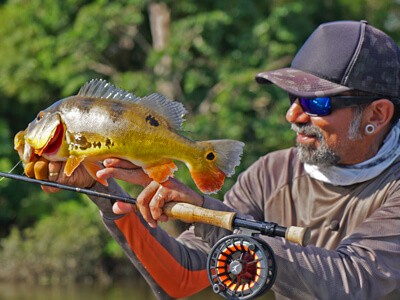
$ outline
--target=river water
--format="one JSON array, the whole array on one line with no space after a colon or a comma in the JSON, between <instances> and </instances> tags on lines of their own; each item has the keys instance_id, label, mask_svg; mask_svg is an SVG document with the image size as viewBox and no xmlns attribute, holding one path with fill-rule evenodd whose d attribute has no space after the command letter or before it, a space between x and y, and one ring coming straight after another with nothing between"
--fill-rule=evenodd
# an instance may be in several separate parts
<instances>
[{"instance_id":1,"label":"river water","mask_svg":"<svg viewBox=\"0 0 400 300\"><path fill-rule=\"evenodd\" d=\"M86 300L117 300L121 299L126 300L157 300L144 280L138 280L134 282L122 282L105 287L93 285L79 285L57 286L47 286L20 284L0 283L0 299L3 300ZM185 300L223 300L224 298L212 292L211 288L190 297L185 298ZM269 292L258 299L269 300L274 300L273 293Z\"/></svg>"},{"instance_id":2,"label":"river water","mask_svg":"<svg viewBox=\"0 0 400 300\"><path fill-rule=\"evenodd\" d=\"M121 299L146 300L157 300L150 289L144 281L139 280L135 282L123 282L105 287L94 285L77 285L55 286L25 285L20 283L18 284L0 283L0 300L77 300L81 299L88 300L117 300ZM223 299L209 291L207 291L197 295L186 299L194 300L207 299L211 300Z\"/></svg>"}]
</instances>

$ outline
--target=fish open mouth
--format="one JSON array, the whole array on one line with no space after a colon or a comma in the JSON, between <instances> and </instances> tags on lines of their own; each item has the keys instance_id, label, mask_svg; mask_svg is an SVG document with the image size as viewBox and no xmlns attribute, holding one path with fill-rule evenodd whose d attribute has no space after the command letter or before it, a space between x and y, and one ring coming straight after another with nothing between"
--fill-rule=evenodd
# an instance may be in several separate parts
<instances>
[{"instance_id":1,"label":"fish open mouth","mask_svg":"<svg viewBox=\"0 0 400 300\"><path fill-rule=\"evenodd\" d=\"M62 122L60 122L60 123L57 127L53 135L49 140L47 144L42 148L38 154L41 156L44 154L49 155L56 154L58 151L62 143L63 138L64 126Z\"/></svg>"}]
</instances>

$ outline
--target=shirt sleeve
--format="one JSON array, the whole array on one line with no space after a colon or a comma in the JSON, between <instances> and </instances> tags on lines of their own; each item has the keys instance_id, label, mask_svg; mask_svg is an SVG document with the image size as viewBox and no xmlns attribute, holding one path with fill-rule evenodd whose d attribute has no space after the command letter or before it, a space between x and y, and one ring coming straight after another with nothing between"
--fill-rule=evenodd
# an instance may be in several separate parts
<instances>
[{"instance_id":1,"label":"shirt sleeve","mask_svg":"<svg viewBox=\"0 0 400 300\"><path fill-rule=\"evenodd\" d=\"M159 299L170 299L186 297L196 293L209 286L208 278L206 268L207 251L209 251L209 247L199 237L195 237L193 230L189 230L177 239L170 236L163 230L159 227L155 228L150 228L139 213L134 212L123 215L117 215L112 212L112 207L113 201L99 197L89 196L99 208L102 219L105 226L112 236L121 247L136 269L141 273L152 289L155 295ZM95 189L100 192L104 192L111 193L115 195L127 195L114 181L110 181L109 188L96 183Z\"/></svg>"}]
</instances>

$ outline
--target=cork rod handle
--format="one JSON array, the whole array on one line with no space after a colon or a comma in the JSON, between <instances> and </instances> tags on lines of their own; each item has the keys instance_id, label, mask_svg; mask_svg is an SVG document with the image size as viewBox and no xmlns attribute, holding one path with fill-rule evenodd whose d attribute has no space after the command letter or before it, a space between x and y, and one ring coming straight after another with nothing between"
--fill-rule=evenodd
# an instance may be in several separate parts
<instances>
[{"instance_id":1,"label":"cork rod handle","mask_svg":"<svg viewBox=\"0 0 400 300\"><path fill-rule=\"evenodd\" d=\"M232 224L235 217L236 213L232 212L217 211L203 208L191 204L180 202L168 202L163 208L163 212L169 217L175 218L187 223L196 223L196 222L209 224L230 230L233 230Z\"/></svg>"},{"instance_id":2,"label":"cork rod handle","mask_svg":"<svg viewBox=\"0 0 400 300\"><path fill-rule=\"evenodd\" d=\"M306 246L309 242L310 238L310 232L309 228L300 227L294 226L289 226L291 227L287 227L285 234L285 238L289 241L296 243L302 246Z\"/></svg>"},{"instance_id":3,"label":"cork rod handle","mask_svg":"<svg viewBox=\"0 0 400 300\"><path fill-rule=\"evenodd\" d=\"M234 230L233 225L236 214L235 212L231 212L219 211L207 209L186 203L178 202L168 202L163 209L164 213L169 217L177 219L187 223L204 223L230 230ZM287 227L289 228L278 226L283 229L282 234L280 231L276 233L277 236L281 236L292 242L305 246L308 243L310 235L308 228L293 226Z\"/></svg>"}]
</instances>

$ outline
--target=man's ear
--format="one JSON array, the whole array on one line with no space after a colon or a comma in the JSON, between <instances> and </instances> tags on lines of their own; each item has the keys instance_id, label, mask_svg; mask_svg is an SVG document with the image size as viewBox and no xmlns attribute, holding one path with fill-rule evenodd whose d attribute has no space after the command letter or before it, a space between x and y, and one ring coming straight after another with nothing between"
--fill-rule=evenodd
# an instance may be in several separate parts
<instances>
[{"instance_id":1,"label":"man's ear","mask_svg":"<svg viewBox=\"0 0 400 300\"><path fill-rule=\"evenodd\" d=\"M390 100L382 98L371 103L368 107L365 122L368 124L372 124L379 130L387 127L391 120L394 114L394 104Z\"/></svg>"}]
</instances>

